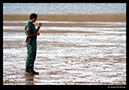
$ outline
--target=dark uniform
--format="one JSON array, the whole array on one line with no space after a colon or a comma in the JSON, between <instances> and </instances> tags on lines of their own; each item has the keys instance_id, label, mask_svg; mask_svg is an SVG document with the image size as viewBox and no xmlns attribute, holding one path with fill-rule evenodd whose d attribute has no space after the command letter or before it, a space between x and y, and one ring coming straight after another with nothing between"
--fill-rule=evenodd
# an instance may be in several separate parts
<instances>
[{"instance_id":1,"label":"dark uniform","mask_svg":"<svg viewBox=\"0 0 129 90\"><path fill-rule=\"evenodd\" d=\"M26 61L26 67L31 66L29 67L34 67L34 62L36 58L36 54L37 44L36 38L37 40L37 34L36 36L29 38L26 40L27 52L27 56L28 54ZM25 27L25 31L26 35L33 34L37 33L36 32L36 29L33 23L29 21L28 22ZM31 39L31 40L29 43L28 40Z\"/></svg>"},{"instance_id":2,"label":"dark uniform","mask_svg":"<svg viewBox=\"0 0 129 90\"><path fill-rule=\"evenodd\" d=\"M31 74L31 75L35 74L39 74L39 73L34 71L33 66L34 68L34 64L36 57L37 43L36 38L37 40L37 35L36 35L32 37L29 37L28 39L28 36L26 40L27 52L26 66L26 70L25 74ZM25 34L27 35L32 34L36 34L37 31L34 24L32 22L28 21L28 22L25 26Z\"/></svg>"}]
</instances>

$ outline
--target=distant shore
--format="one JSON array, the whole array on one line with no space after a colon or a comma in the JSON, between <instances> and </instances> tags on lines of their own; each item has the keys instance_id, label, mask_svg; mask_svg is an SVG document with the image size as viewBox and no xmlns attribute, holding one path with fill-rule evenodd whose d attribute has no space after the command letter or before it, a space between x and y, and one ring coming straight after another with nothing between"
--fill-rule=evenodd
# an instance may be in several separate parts
<instances>
[{"instance_id":1,"label":"distant shore","mask_svg":"<svg viewBox=\"0 0 129 90\"><path fill-rule=\"evenodd\" d=\"M120 14L38 14L38 20L51 21L101 21L99 22L103 21L105 22L118 21L126 21L126 13L122 13ZM29 14L3 14L3 20L29 20Z\"/></svg>"}]
</instances>

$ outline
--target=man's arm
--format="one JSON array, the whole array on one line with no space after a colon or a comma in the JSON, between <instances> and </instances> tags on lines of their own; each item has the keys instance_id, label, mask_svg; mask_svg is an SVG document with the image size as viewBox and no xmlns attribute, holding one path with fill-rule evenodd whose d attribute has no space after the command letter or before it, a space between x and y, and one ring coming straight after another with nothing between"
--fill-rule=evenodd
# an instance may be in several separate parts
<instances>
[{"instance_id":1,"label":"man's arm","mask_svg":"<svg viewBox=\"0 0 129 90\"><path fill-rule=\"evenodd\" d=\"M40 22L39 25L37 29L37 33L42 25Z\"/></svg>"},{"instance_id":2,"label":"man's arm","mask_svg":"<svg viewBox=\"0 0 129 90\"><path fill-rule=\"evenodd\" d=\"M38 32L40 27L38 27L36 32Z\"/></svg>"},{"instance_id":3,"label":"man's arm","mask_svg":"<svg viewBox=\"0 0 129 90\"><path fill-rule=\"evenodd\" d=\"M32 37L40 34L38 31L36 34L31 34L25 36L29 37Z\"/></svg>"},{"instance_id":4,"label":"man's arm","mask_svg":"<svg viewBox=\"0 0 129 90\"><path fill-rule=\"evenodd\" d=\"M41 34L38 32L40 27L43 25L40 23L39 24L39 25L37 29L36 34L30 34L25 36L30 37L32 37L36 35L37 35Z\"/></svg>"}]
</instances>

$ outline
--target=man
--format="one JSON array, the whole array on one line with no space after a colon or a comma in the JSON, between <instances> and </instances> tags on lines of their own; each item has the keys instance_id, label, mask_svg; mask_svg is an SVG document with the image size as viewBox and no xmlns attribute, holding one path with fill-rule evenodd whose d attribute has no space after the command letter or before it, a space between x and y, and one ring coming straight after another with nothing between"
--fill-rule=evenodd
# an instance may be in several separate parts
<instances>
[{"instance_id":1,"label":"man","mask_svg":"<svg viewBox=\"0 0 129 90\"><path fill-rule=\"evenodd\" d=\"M38 76L39 73L34 71L34 62L36 58L37 43L36 38L37 40L37 35L40 35L39 31L38 33L40 26L41 28L42 24L40 22L38 28L36 29L34 24L33 24L37 19L37 14L33 13L30 15L30 20L28 22L25 26L25 32L27 39L26 40L27 52L26 67L25 73L26 75L30 74L28 75L33 75L37 74Z\"/></svg>"}]
</instances>

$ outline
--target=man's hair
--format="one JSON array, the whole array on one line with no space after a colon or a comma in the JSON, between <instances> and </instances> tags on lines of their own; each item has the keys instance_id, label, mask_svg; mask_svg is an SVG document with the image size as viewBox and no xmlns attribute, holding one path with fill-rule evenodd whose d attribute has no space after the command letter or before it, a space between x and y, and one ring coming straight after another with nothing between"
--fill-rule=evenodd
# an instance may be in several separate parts
<instances>
[{"instance_id":1,"label":"man's hair","mask_svg":"<svg viewBox=\"0 0 129 90\"><path fill-rule=\"evenodd\" d=\"M30 17L31 21L32 19L37 17L37 14L33 13L31 13Z\"/></svg>"}]
</instances>

